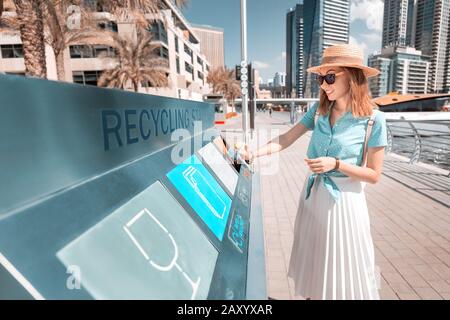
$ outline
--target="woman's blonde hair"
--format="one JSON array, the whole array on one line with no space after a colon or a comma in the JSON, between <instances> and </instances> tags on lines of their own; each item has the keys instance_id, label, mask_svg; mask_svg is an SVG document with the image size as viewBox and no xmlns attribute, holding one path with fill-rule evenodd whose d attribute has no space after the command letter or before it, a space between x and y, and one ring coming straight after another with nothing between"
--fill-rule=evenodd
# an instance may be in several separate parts
<instances>
[{"instance_id":1,"label":"woman's blonde hair","mask_svg":"<svg viewBox=\"0 0 450 320\"><path fill-rule=\"evenodd\" d=\"M361 69L355 68L342 67L342 68L349 78L350 92L351 108L353 116L356 117L371 116L374 105L371 100L371 95L369 89L368 82L366 77ZM331 103L323 89L320 88L320 92L319 113L323 115L328 113L329 107Z\"/></svg>"}]
</instances>

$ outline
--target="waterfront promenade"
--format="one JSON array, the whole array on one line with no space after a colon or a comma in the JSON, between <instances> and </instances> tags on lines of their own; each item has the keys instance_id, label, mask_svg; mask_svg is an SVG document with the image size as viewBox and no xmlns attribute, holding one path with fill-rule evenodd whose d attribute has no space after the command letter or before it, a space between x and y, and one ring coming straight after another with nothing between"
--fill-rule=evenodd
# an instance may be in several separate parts
<instances>
[{"instance_id":1,"label":"waterfront promenade","mask_svg":"<svg viewBox=\"0 0 450 320\"><path fill-rule=\"evenodd\" d=\"M450 299L450 207L450 178L443 172L415 165L408 165L394 155L386 155L384 173L379 183L375 185L368 184L365 190L370 214L372 234L375 246L376 264L381 269L381 299ZM293 237L293 229L299 197L308 172L303 160L305 156L310 136L310 131L290 147L279 154L279 171L272 175L261 175L261 194L264 220L268 295L276 299L303 299L294 295L292 280L286 277ZM290 128L288 113L274 112L271 118L268 113L257 112L256 129L279 129L282 133ZM218 125L218 130L237 135L242 125L241 116L227 120L225 125ZM402 172L408 169L416 173L408 175L423 177L414 183L404 177ZM419 183L425 180L431 181L422 188ZM254 164L257 171L261 165L262 159Z\"/></svg>"}]
</instances>

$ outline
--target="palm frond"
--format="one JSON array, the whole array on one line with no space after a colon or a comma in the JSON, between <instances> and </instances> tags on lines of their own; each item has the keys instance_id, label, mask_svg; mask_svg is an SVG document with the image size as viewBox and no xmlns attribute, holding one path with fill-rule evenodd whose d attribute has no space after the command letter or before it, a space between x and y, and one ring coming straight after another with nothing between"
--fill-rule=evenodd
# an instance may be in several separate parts
<instances>
[{"instance_id":1,"label":"palm frond","mask_svg":"<svg viewBox=\"0 0 450 320\"><path fill-rule=\"evenodd\" d=\"M187 8L189 4L189 0L173 0L174 4L181 9L183 9Z\"/></svg>"},{"instance_id":2,"label":"palm frond","mask_svg":"<svg viewBox=\"0 0 450 320\"><path fill-rule=\"evenodd\" d=\"M223 94L228 101L234 101L237 97L241 95L240 87L239 83L235 78L235 74L234 70L229 70L225 68L221 67L213 70L208 74L207 81L212 87L214 93L219 93Z\"/></svg>"},{"instance_id":3,"label":"palm frond","mask_svg":"<svg viewBox=\"0 0 450 320\"><path fill-rule=\"evenodd\" d=\"M120 21L136 22L140 26L144 27L148 24L148 20L146 14L153 16L159 13L160 7L160 0L100 0L99 3L101 5L108 11L115 15Z\"/></svg>"},{"instance_id":4,"label":"palm frond","mask_svg":"<svg viewBox=\"0 0 450 320\"><path fill-rule=\"evenodd\" d=\"M168 85L167 73L169 72L168 67L168 61L158 56L153 52L161 46L154 43L150 35L145 32L137 32L136 39L117 35L113 35L109 40L112 47L117 49L118 55L118 64L114 69L104 71L98 82L100 86L125 88L127 84L132 83L136 92L139 83L148 82L155 87L164 87Z\"/></svg>"}]
</instances>

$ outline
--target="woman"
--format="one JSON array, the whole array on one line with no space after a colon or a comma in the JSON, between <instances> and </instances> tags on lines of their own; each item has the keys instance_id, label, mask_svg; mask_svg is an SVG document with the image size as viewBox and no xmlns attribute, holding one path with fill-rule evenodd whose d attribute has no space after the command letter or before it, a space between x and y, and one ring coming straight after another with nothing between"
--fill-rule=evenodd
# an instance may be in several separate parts
<instances>
[{"instance_id":1,"label":"woman","mask_svg":"<svg viewBox=\"0 0 450 320\"><path fill-rule=\"evenodd\" d=\"M351 45L338 45L327 48L324 52L321 65L310 68L306 71L316 74L320 87L320 102L310 108L300 122L286 133L254 152L244 149L243 156L248 160L283 150L309 130L313 130L305 161L311 171L305 182L300 199L294 230L294 240L291 255L288 275L295 281L295 293L309 299L379 299L375 270L374 248L370 230L369 216L364 191L365 183L376 184L380 179L384 154L384 148L387 144L386 123L383 113L373 109L369 93L367 78L378 75L380 71L363 65L363 54L359 47Z\"/></svg>"}]
</instances>

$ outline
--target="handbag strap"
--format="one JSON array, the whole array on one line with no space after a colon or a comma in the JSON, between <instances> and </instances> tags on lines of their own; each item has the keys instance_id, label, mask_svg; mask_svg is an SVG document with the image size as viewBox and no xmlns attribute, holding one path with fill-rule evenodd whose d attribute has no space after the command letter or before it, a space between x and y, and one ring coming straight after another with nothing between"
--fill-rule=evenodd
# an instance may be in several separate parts
<instances>
[{"instance_id":1,"label":"handbag strap","mask_svg":"<svg viewBox=\"0 0 450 320\"><path fill-rule=\"evenodd\" d=\"M375 120L376 115L378 112L378 110L374 108L371 116L369 120L367 125L364 143L363 156L363 158L361 164L362 167L366 166L367 156L368 142L370 138Z\"/></svg>"},{"instance_id":2,"label":"handbag strap","mask_svg":"<svg viewBox=\"0 0 450 320\"><path fill-rule=\"evenodd\" d=\"M319 108L317 108L315 113L314 120L314 128L315 128L320 114L319 112Z\"/></svg>"}]
</instances>

